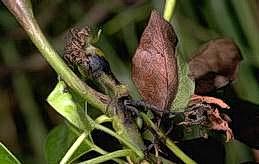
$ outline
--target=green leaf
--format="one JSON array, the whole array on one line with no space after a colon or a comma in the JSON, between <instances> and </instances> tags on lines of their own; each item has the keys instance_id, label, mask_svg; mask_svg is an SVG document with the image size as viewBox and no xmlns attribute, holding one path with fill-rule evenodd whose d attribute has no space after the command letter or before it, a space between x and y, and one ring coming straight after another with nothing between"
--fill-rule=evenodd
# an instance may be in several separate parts
<instances>
[{"instance_id":1,"label":"green leaf","mask_svg":"<svg viewBox=\"0 0 259 164\"><path fill-rule=\"evenodd\" d=\"M225 163L228 164L236 164L248 162L254 162L253 153L252 155L252 150L246 145L242 143L237 140L232 140L234 141L228 142L225 145L226 156Z\"/></svg>"},{"instance_id":2,"label":"green leaf","mask_svg":"<svg viewBox=\"0 0 259 164\"><path fill-rule=\"evenodd\" d=\"M143 139L148 140L146 141L154 142L155 137L153 133L149 130L145 130L142 134Z\"/></svg>"},{"instance_id":3,"label":"green leaf","mask_svg":"<svg viewBox=\"0 0 259 164\"><path fill-rule=\"evenodd\" d=\"M68 150L78 137L79 135L79 131L77 135L76 130L64 124L61 124L54 128L49 134L46 141L45 148L45 156L49 164L54 164L59 163ZM73 161L82 155L92 150L92 147L93 143L88 139L86 140L84 140L84 141L75 152L70 159L70 162Z\"/></svg>"},{"instance_id":4,"label":"green leaf","mask_svg":"<svg viewBox=\"0 0 259 164\"><path fill-rule=\"evenodd\" d=\"M80 129L81 129L89 131L91 130L93 126L91 121L87 119L84 109L84 100L78 96L74 93L70 93L66 85L63 81L59 81L59 82L51 93L48 97L47 100L50 105L60 114L64 117L73 125Z\"/></svg>"},{"instance_id":5,"label":"green leaf","mask_svg":"<svg viewBox=\"0 0 259 164\"><path fill-rule=\"evenodd\" d=\"M3 164L20 164L20 163L10 151L1 143L0 144L0 163Z\"/></svg>"},{"instance_id":6,"label":"green leaf","mask_svg":"<svg viewBox=\"0 0 259 164\"><path fill-rule=\"evenodd\" d=\"M171 108L170 110L174 112L183 112L187 106L189 101L191 97L194 93L195 88L195 84L193 80L190 79L188 75L189 73L189 68L187 63L183 58L183 57L177 49L177 56L178 72L179 84L176 96L172 104L171 103Z\"/></svg>"}]
</instances>

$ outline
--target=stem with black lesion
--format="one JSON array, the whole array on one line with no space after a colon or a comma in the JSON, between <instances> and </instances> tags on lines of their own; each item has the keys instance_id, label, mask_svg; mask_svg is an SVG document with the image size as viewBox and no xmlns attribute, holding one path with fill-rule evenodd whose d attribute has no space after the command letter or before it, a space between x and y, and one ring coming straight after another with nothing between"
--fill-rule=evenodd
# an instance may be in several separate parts
<instances>
[{"instance_id":1,"label":"stem with black lesion","mask_svg":"<svg viewBox=\"0 0 259 164\"><path fill-rule=\"evenodd\" d=\"M33 42L47 61L52 67L61 77L67 84L70 87L78 93L87 100L90 104L99 109L105 112L106 104L110 101L109 97L98 92L97 92L87 85L76 76L70 68L66 65L62 59L53 48L49 43L43 34L37 22L34 17L31 7L30 1L22 0L14 0L16 1L8 0L1 0L7 7L11 11L27 33Z\"/></svg>"},{"instance_id":2,"label":"stem with black lesion","mask_svg":"<svg viewBox=\"0 0 259 164\"><path fill-rule=\"evenodd\" d=\"M180 159L185 163L190 164L196 164L196 162L194 161L183 152L172 140L167 137L166 136L150 119L145 113L141 112L140 115L143 119L148 128L150 128L153 132L154 130L155 136L156 134L159 139L159 141L163 141L166 146Z\"/></svg>"},{"instance_id":3,"label":"stem with black lesion","mask_svg":"<svg viewBox=\"0 0 259 164\"><path fill-rule=\"evenodd\" d=\"M28 0L1 0L12 13L27 33L33 42L47 61L66 83L71 88L84 98L90 104L105 113L107 105L111 102L110 98L108 96L96 91L83 82L80 78L78 78L75 74L64 62L49 43L43 34L33 14L30 1ZM139 152L145 147L142 140L134 122L125 122L125 116L122 110L118 110L122 107L114 106L109 106L109 111L118 111L117 115L113 116L116 123L117 132L124 137L124 139L129 141L129 146L139 151L135 152L140 158L144 157L143 153ZM120 93L121 88L117 89ZM112 115L114 113L110 112ZM121 134L119 133L124 132Z\"/></svg>"}]
</instances>

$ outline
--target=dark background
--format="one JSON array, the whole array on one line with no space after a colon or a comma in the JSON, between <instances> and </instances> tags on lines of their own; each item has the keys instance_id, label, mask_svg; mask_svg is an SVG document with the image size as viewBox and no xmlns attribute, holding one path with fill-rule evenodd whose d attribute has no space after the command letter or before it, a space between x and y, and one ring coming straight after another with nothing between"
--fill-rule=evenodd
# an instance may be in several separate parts
<instances>
[{"instance_id":1,"label":"dark background","mask_svg":"<svg viewBox=\"0 0 259 164\"><path fill-rule=\"evenodd\" d=\"M0 140L15 154L26 163L31 163L43 161L43 147L47 133L63 119L47 104L46 98L57 82L57 75L41 56L26 34L2 3L0 3L0 117ZM203 42L222 36L231 37L237 43L241 50L244 59L240 67L238 79L222 92L211 93L220 96L237 111L231 116L245 122L233 125L240 138L245 141L251 146L256 147L256 141L241 136L244 130L252 125L259 124L255 119L255 114L258 110L259 98L259 45L259 2L255 0L198 0L194 1L188 0L178 0L172 23L178 35L180 49L187 59ZM70 27L90 25L97 34L98 29L102 29L102 34L97 46L104 51L106 57L110 63L113 71L120 81L129 84L132 94L137 98L137 94L130 80L130 62L147 21L151 10L155 8L162 12L164 1L156 0L92 0L84 1L62 0L33 0L32 5L38 21L44 33L59 53L63 53L63 35Z\"/></svg>"}]
</instances>

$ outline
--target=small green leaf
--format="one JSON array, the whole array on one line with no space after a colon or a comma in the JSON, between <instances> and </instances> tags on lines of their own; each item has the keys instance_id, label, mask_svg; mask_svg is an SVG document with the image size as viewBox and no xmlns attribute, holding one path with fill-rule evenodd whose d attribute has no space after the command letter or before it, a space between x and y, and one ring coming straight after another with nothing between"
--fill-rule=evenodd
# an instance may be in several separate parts
<instances>
[{"instance_id":1,"label":"small green leaf","mask_svg":"<svg viewBox=\"0 0 259 164\"><path fill-rule=\"evenodd\" d=\"M0 142L0 163L3 164L20 164L20 163L10 151Z\"/></svg>"},{"instance_id":2,"label":"small green leaf","mask_svg":"<svg viewBox=\"0 0 259 164\"><path fill-rule=\"evenodd\" d=\"M153 133L149 130L145 130L142 135L143 139L148 140L146 141L154 142L155 137Z\"/></svg>"},{"instance_id":3,"label":"small green leaf","mask_svg":"<svg viewBox=\"0 0 259 164\"><path fill-rule=\"evenodd\" d=\"M54 164L59 163L68 150L78 137L79 134L76 134L74 130L64 124L61 124L53 129L49 134L46 141L45 148L45 156L49 164ZM86 139L88 140L84 140L84 141L75 152L70 159L70 162L76 159L82 155L92 150L92 147L93 143L91 143L90 139Z\"/></svg>"},{"instance_id":4,"label":"small green leaf","mask_svg":"<svg viewBox=\"0 0 259 164\"><path fill-rule=\"evenodd\" d=\"M78 128L81 129L85 130L89 130L91 129L91 125L90 121L87 120L85 116L84 106L84 102L80 97L70 93L66 85L63 81L60 81L56 86L47 99L48 103L59 113L64 117L72 124Z\"/></svg>"},{"instance_id":5,"label":"small green leaf","mask_svg":"<svg viewBox=\"0 0 259 164\"><path fill-rule=\"evenodd\" d=\"M195 88L195 84L193 80L190 79L188 75L189 73L189 68L187 63L183 58L181 54L177 50L177 56L178 72L179 84L176 96L172 104L171 103L171 108L170 110L174 112L183 112L187 106L189 101L191 97L194 93Z\"/></svg>"},{"instance_id":6,"label":"small green leaf","mask_svg":"<svg viewBox=\"0 0 259 164\"><path fill-rule=\"evenodd\" d=\"M237 140L232 140L234 141L228 142L225 145L226 156L225 163L228 164L233 164L246 163L250 163L248 162L254 163L254 159L253 157L252 150L246 145L242 143Z\"/></svg>"}]
</instances>

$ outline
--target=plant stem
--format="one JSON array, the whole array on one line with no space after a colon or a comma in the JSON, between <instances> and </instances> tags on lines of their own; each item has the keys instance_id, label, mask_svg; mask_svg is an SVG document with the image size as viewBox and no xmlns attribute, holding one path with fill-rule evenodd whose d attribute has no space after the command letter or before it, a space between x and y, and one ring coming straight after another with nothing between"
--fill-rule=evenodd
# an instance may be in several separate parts
<instances>
[{"instance_id":1,"label":"plant stem","mask_svg":"<svg viewBox=\"0 0 259 164\"><path fill-rule=\"evenodd\" d=\"M80 95L90 104L95 107L99 109L104 113L106 112L106 107L111 101L109 97L94 90L78 78L73 72L64 62L61 57L60 57L49 43L43 34L33 14L30 1L28 0L1 0L6 6L9 9L19 22L27 33L33 42L47 61L66 83L72 89ZM127 137L121 137L113 132L107 128L105 129L100 128L107 132L112 132L113 136L114 136L127 146L133 150L139 158L144 158L144 155L141 149L144 145L141 137L134 123L125 123L124 114L121 110L120 115L115 117L119 117L120 122L119 122L121 129L128 129L124 132L126 132Z\"/></svg>"},{"instance_id":2,"label":"plant stem","mask_svg":"<svg viewBox=\"0 0 259 164\"><path fill-rule=\"evenodd\" d=\"M178 157L185 163L188 164L195 164L197 163L193 160L182 151L173 141L168 138L166 138L165 143L168 148Z\"/></svg>"},{"instance_id":3,"label":"plant stem","mask_svg":"<svg viewBox=\"0 0 259 164\"><path fill-rule=\"evenodd\" d=\"M108 153L108 152L104 150L97 146L95 146L94 148L93 146L93 151L94 151L103 155L109 154ZM126 162L127 161L117 158L113 157L115 158L110 159L118 163L119 164L125 164Z\"/></svg>"},{"instance_id":4,"label":"plant stem","mask_svg":"<svg viewBox=\"0 0 259 164\"><path fill-rule=\"evenodd\" d=\"M101 124L107 122L112 122L113 119L112 118L105 115L102 115L98 117L95 119L95 121L97 124Z\"/></svg>"},{"instance_id":5,"label":"plant stem","mask_svg":"<svg viewBox=\"0 0 259 164\"><path fill-rule=\"evenodd\" d=\"M196 162L194 161L189 157L176 145L160 131L158 127L153 123L145 113L141 112L140 115L143 119L147 126L153 130L154 131L155 131L158 137L159 138L165 141L165 145L179 158L185 163L190 164L196 164Z\"/></svg>"},{"instance_id":6,"label":"plant stem","mask_svg":"<svg viewBox=\"0 0 259 164\"><path fill-rule=\"evenodd\" d=\"M185 163L190 164L196 164L196 162L194 161L189 157L176 145L159 130L160 129L156 127L154 123L150 120L146 114L142 113L140 113L141 116L147 125L155 131L159 137L165 140L165 145L178 157ZM164 16L163 14L164 19L168 21L169 22L171 21L173 14L175 8L176 0L166 0L166 2L164 12Z\"/></svg>"},{"instance_id":7,"label":"plant stem","mask_svg":"<svg viewBox=\"0 0 259 164\"><path fill-rule=\"evenodd\" d=\"M96 158L93 158L93 159L78 163L81 164L95 164L100 163L116 158L120 157L124 157L129 155L133 152L129 149L123 149L125 150L121 150L115 151L111 153L106 154Z\"/></svg>"},{"instance_id":8,"label":"plant stem","mask_svg":"<svg viewBox=\"0 0 259 164\"><path fill-rule=\"evenodd\" d=\"M164 11L163 17L165 17L163 18L169 22L171 21L173 14L175 8L176 0L166 0Z\"/></svg>"},{"instance_id":9,"label":"plant stem","mask_svg":"<svg viewBox=\"0 0 259 164\"><path fill-rule=\"evenodd\" d=\"M87 133L83 132L77 139L74 143L69 149L65 155L60 162L60 164L64 164L68 163L68 162L71 157L81 144L87 136Z\"/></svg>"},{"instance_id":10,"label":"plant stem","mask_svg":"<svg viewBox=\"0 0 259 164\"><path fill-rule=\"evenodd\" d=\"M84 144L86 144L92 147L91 149L96 152L103 155L106 154L107 154L109 153L98 146L96 145L92 142L86 139L82 141L86 143ZM78 135L79 137L80 133L77 128L74 127L69 124L67 124L70 129L77 135ZM112 160L118 163L124 163L126 162L122 160L117 158L116 158L112 159ZM72 162L74 161L69 161ZM75 160L74 158L73 160Z\"/></svg>"},{"instance_id":11,"label":"plant stem","mask_svg":"<svg viewBox=\"0 0 259 164\"><path fill-rule=\"evenodd\" d=\"M104 132L116 138L121 142L128 147L141 158L144 158L144 154L143 154L142 150L141 150L137 147L135 147L133 143L131 143L127 140L122 137L114 132L108 128L106 128L106 127L99 124L97 124L96 123L95 128Z\"/></svg>"},{"instance_id":12,"label":"plant stem","mask_svg":"<svg viewBox=\"0 0 259 164\"><path fill-rule=\"evenodd\" d=\"M88 86L76 76L73 72L64 62L61 57L60 57L49 43L43 34L33 14L30 1L22 0L1 0L7 7L11 11L27 33L32 41L36 46L47 61L52 67L61 77L68 85L70 87L78 93L87 100L90 104L99 109L105 112L106 105L109 101L109 97L102 94L94 90Z\"/></svg>"}]
</instances>

